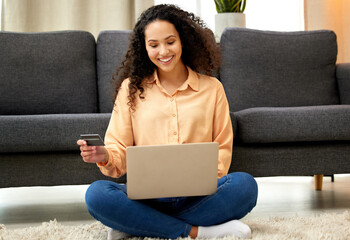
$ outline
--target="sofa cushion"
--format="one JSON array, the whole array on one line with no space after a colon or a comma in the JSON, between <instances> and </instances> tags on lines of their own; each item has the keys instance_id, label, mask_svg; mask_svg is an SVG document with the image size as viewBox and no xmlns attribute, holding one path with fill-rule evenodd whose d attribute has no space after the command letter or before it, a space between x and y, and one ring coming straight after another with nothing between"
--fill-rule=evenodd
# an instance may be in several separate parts
<instances>
[{"instance_id":1,"label":"sofa cushion","mask_svg":"<svg viewBox=\"0 0 350 240\"><path fill-rule=\"evenodd\" d=\"M222 64L220 70L220 79L224 85L230 106L230 110L234 112L253 107L283 107L306 106L339 104L339 99L335 77L335 65L337 54L337 47L336 36L333 31L324 30L300 32L280 32L264 31L241 28L227 28L222 35L220 44L222 49Z\"/></svg>"},{"instance_id":2,"label":"sofa cushion","mask_svg":"<svg viewBox=\"0 0 350 240\"><path fill-rule=\"evenodd\" d=\"M100 112L107 113L111 113L113 106L113 98L114 94L113 90L111 86L111 82L112 76L116 69L121 63L124 58L129 45L129 36L132 31L102 31L99 35L97 41L97 64L98 84L99 104L99 108Z\"/></svg>"},{"instance_id":3,"label":"sofa cushion","mask_svg":"<svg viewBox=\"0 0 350 240\"><path fill-rule=\"evenodd\" d=\"M38 115L0 116L0 130L1 134L0 143L0 152L4 153L17 152L33 152L56 151L63 151L80 150L76 143L80 136L80 134L89 133L97 133L104 137L109 121L111 114L99 114L93 113L91 114L60 114Z\"/></svg>"},{"instance_id":4,"label":"sofa cushion","mask_svg":"<svg viewBox=\"0 0 350 240\"><path fill-rule=\"evenodd\" d=\"M245 143L267 143L290 142L325 141L350 140L350 105L329 105L327 106L301 107L271 108L253 108L240 111L235 113L238 125L238 136L241 141Z\"/></svg>"},{"instance_id":5,"label":"sofa cushion","mask_svg":"<svg viewBox=\"0 0 350 240\"><path fill-rule=\"evenodd\" d=\"M89 32L75 31L62 31L62 32L28 33L0 32L0 113L1 115L75 113L86 113L97 112L97 101L95 51L96 44L93 36Z\"/></svg>"}]
</instances>

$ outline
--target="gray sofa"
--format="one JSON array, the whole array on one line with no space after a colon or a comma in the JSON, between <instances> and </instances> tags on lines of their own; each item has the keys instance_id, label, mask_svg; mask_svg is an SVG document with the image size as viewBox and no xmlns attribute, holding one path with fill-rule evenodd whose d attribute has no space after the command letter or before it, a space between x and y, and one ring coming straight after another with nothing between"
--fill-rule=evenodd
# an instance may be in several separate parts
<instances>
[{"instance_id":1,"label":"gray sofa","mask_svg":"<svg viewBox=\"0 0 350 240\"><path fill-rule=\"evenodd\" d=\"M346 64L336 65L337 46L335 34L330 31L323 31L292 33L283 33L231 28L224 32L220 42L223 52L223 60L219 78L223 83L229 101L233 126L235 130L235 138L233 156L230 171L246 171L255 176L304 175L346 173L350 173L350 106L350 65ZM77 184L87 184L98 179L109 179L101 174L95 165L82 162L76 142L80 133L98 133L103 137L108 124L113 105L110 83L111 76L123 57L127 48L129 31L106 31L101 33L96 41L90 33L78 31L43 33L20 33L0 32L0 187ZM123 183L125 178L114 180Z\"/></svg>"},{"instance_id":2,"label":"gray sofa","mask_svg":"<svg viewBox=\"0 0 350 240\"><path fill-rule=\"evenodd\" d=\"M350 64L336 64L337 52L336 35L331 31L326 30L303 32L277 32L235 28L228 28L222 35L220 44L223 54L223 60L220 72L220 79L225 87L236 132L231 168L231 171L246 171L255 176L331 175L341 173L350 173Z\"/></svg>"}]
</instances>

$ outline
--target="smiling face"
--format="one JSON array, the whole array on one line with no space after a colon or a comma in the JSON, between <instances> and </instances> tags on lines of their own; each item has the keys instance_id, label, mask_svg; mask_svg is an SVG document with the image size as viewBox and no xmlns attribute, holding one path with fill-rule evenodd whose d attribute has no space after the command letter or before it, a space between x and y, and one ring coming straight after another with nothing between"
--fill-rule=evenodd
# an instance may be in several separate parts
<instances>
[{"instance_id":1,"label":"smiling face","mask_svg":"<svg viewBox=\"0 0 350 240\"><path fill-rule=\"evenodd\" d=\"M146 48L149 58L157 67L158 71L162 71L165 73L169 73L177 70L183 67L184 65L181 58L182 50L182 46L179 34L176 29L175 26L167 21L161 20L157 20L149 24L148 24L145 30L145 38Z\"/></svg>"}]
</instances>

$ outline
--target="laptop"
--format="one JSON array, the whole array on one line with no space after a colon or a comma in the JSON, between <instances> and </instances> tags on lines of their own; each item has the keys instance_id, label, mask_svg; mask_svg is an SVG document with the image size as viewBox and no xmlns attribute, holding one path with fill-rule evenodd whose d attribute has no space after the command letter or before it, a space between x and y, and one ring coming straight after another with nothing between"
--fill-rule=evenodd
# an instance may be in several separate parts
<instances>
[{"instance_id":1,"label":"laptop","mask_svg":"<svg viewBox=\"0 0 350 240\"><path fill-rule=\"evenodd\" d=\"M131 146L126 148L127 174L127 194L129 199L144 199L161 198L210 195L216 192L217 188L218 156L219 144L215 142L197 143L141 146Z\"/></svg>"}]
</instances>

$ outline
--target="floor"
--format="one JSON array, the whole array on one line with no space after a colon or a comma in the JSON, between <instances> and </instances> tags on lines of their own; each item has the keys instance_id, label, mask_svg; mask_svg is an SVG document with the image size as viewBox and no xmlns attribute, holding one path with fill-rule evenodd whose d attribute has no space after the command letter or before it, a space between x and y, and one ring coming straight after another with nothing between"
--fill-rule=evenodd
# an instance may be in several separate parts
<instances>
[{"instance_id":1,"label":"floor","mask_svg":"<svg viewBox=\"0 0 350 240\"><path fill-rule=\"evenodd\" d=\"M258 217L267 218L272 216L285 217L298 215L303 216L318 214L325 212L342 212L345 210L350 210L350 174L343 174L341 175L335 175L335 182L331 182L330 176L324 178L322 191L315 191L313 177L277 177L257 178L259 189L259 194L258 203L255 209L244 218L247 219ZM43 222L52 220L56 218L59 222L71 225L85 223L90 223L94 221L90 216L86 209L84 202L84 195L88 185L81 185L79 186L30 187L20 188L6 188L0 189L0 224L4 224L9 228L17 228L40 225Z\"/></svg>"}]
</instances>

